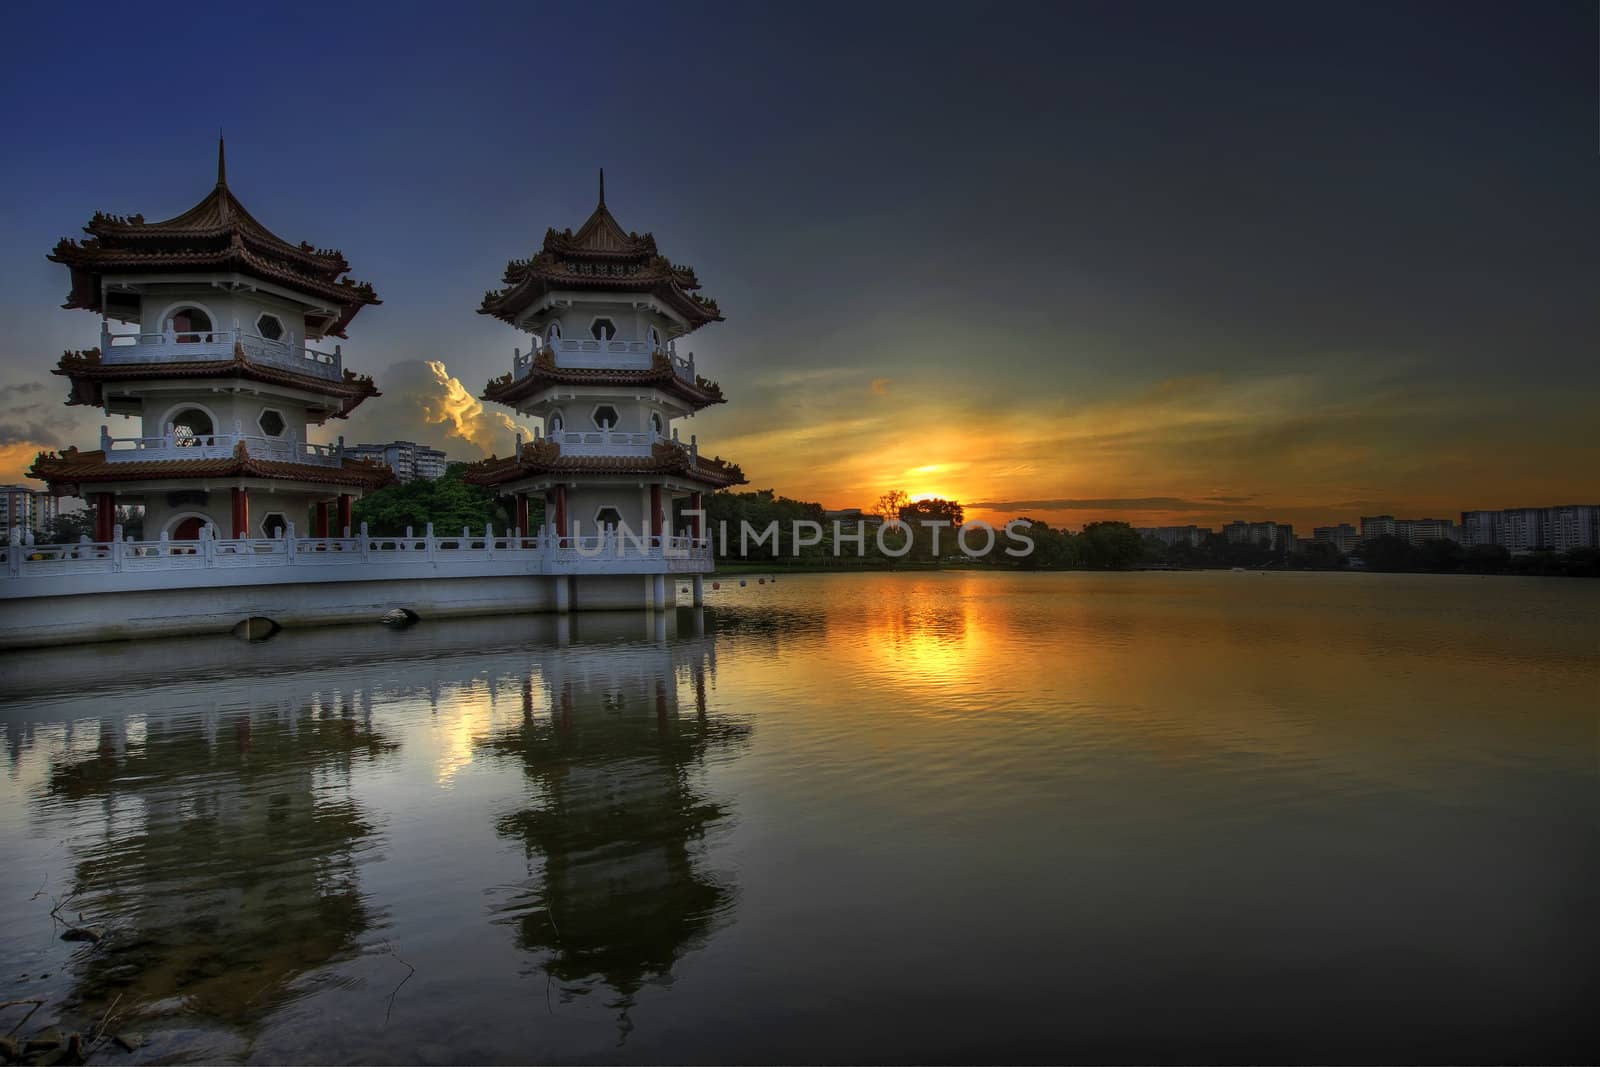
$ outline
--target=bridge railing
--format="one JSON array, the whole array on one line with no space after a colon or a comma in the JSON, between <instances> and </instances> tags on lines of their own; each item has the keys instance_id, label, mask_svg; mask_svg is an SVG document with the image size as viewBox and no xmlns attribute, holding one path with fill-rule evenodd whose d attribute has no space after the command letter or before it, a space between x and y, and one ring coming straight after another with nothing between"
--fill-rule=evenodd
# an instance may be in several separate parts
<instances>
[{"instance_id":1,"label":"bridge railing","mask_svg":"<svg viewBox=\"0 0 1600 1067\"><path fill-rule=\"evenodd\" d=\"M663 562L667 570L706 570L712 561L710 539L678 535L634 535L625 529L607 529L598 534L559 536L551 526L535 531L460 530L459 534L438 534L430 523L420 535L409 529L401 535L372 535L364 524L352 536L308 537L296 535L292 525L275 537L224 539L214 537L214 527L205 526L197 540L133 540L124 538L119 525L112 541L81 540L70 544L33 544L30 533L15 527L8 543L0 544L0 592L7 578L107 574L159 571L196 572L198 585L211 584L198 576L206 570L287 567L348 568L328 580L362 580L363 570L432 564L507 562L507 573L531 573L548 564L564 573L616 571L619 562Z\"/></svg>"}]
</instances>

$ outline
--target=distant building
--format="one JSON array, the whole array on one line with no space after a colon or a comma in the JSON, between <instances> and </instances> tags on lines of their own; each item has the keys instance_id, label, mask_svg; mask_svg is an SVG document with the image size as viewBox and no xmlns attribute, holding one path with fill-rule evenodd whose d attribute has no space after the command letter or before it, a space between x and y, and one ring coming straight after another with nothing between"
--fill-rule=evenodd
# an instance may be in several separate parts
<instances>
[{"instance_id":1,"label":"distant building","mask_svg":"<svg viewBox=\"0 0 1600 1067\"><path fill-rule=\"evenodd\" d=\"M1397 519L1391 515L1360 517L1361 528L1360 541L1370 540L1382 536L1397 537L1416 547L1429 540L1461 540L1460 532L1452 520L1428 518L1414 519Z\"/></svg>"},{"instance_id":2,"label":"distant building","mask_svg":"<svg viewBox=\"0 0 1600 1067\"><path fill-rule=\"evenodd\" d=\"M1210 528L1204 528L1193 525L1168 526L1149 528L1137 528L1137 532L1144 537L1153 538L1169 546L1183 544L1195 547L1202 545L1213 532Z\"/></svg>"},{"instance_id":3,"label":"distant building","mask_svg":"<svg viewBox=\"0 0 1600 1067\"><path fill-rule=\"evenodd\" d=\"M8 540L13 527L31 530L37 536L45 534L58 513L58 502L56 497L46 491L20 484L0 485L0 541Z\"/></svg>"},{"instance_id":4,"label":"distant building","mask_svg":"<svg viewBox=\"0 0 1600 1067\"><path fill-rule=\"evenodd\" d=\"M444 475L447 464L446 455L443 451L408 441L396 441L384 444L363 443L352 446L346 444L344 454L353 458L369 460L387 465L402 483L417 479L436 480Z\"/></svg>"},{"instance_id":5,"label":"distant building","mask_svg":"<svg viewBox=\"0 0 1600 1067\"><path fill-rule=\"evenodd\" d=\"M1292 525L1272 522L1247 522L1237 520L1223 527L1223 535L1229 544L1253 544L1284 553L1293 551L1297 545Z\"/></svg>"},{"instance_id":6,"label":"distant building","mask_svg":"<svg viewBox=\"0 0 1600 1067\"><path fill-rule=\"evenodd\" d=\"M1316 527L1313 531L1313 543L1331 544L1340 552L1346 554L1352 553L1361 540L1357 527L1347 523L1342 523L1334 526Z\"/></svg>"},{"instance_id":7,"label":"distant building","mask_svg":"<svg viewBox=\"0 0 1600 1067\"><path fill-rule=\"evenodd\" d=\"M1600 547L1600 504L1585 505L1565 505L1542 508L1518 508L1495 510L1464 511L1461 515L1461 540L1467 546L1500 546L1515 554L1526 553L1541 549L1565 552L1580 548Z\"/></svg>"}]
</instances>

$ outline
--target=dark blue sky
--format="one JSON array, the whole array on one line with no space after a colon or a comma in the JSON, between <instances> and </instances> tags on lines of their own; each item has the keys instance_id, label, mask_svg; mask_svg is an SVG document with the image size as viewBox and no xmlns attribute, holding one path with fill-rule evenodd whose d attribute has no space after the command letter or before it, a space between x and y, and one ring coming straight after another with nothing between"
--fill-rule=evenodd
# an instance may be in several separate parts
<instances>
[{"instance_id":1,"label":"dark blue sky","mask_svg":"<svg viewBox=\"0 0 1600 1067\"><path fill-rule=\"evenodd\" d=\"M1517 463L1476 450L1466 424L1492 425L1529 470L1576 452L1595 470L1593 426L1573 398L1595 399L1600 222L1594 5L1095 5L1022 6L534 5L358 8L25 6L8 9L0 79L8 159L0 175L1 387L40 381L59 350L94 343L94 317L59 310L67 275L43 255L98 209L164 218L196 202L211 185L216 128L227 129L230 184L256 215L284 237L339 247L386 301L358 318L345 351L369 371L436 358L474 392L524 340L473 310L508 258L530 254L548 225L577 225L594 205L596 167L607 167L609 205L626 227L653 230L671 258L692 264L729 315L692 344L734 401L697 425L743 461L757 483L843 505L907 479L914 468L945 468L924 487L997 502L1242 497L1330 516L1347 504L1498 506L1514 490L1579 494L1584 471L1574 465L1553 482L1517 482ZM862 466L862 433L896 436L888 466ZM39 421L10 418L5 444L39 439ZM60 437L78 415L50 406ZM1439 465L1417 464L1418 449L1440 449Z\"/></svg>"}]
</instances>

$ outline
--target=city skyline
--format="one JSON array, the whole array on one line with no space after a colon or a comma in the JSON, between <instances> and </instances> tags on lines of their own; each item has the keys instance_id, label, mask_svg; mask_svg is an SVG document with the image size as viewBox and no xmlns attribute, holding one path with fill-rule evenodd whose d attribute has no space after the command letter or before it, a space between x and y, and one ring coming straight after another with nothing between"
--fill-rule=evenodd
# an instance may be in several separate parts
<instances>
[{"instance_id":1,"label":"city skyline","mask_svg":"<svg viewBox=\"0 0 1600 1067\"><path fill-rule=\"evenodd\" d=\"M94 211L167 216L188 207L210 185L216 126L228 132L230 181L263 222L288 238L335 242L386 299L363 316L348 352L385 394L322 432L352 441L412 440L466 459L508 451L522 424L476 399L516 342L473 309L506 260L534 252L547 224L577 226L592 208L601 165L616 218L698 265L729 321L691 339L700 367L736 401L691 423L763 488L834 507L865 506L888 489L960 499L975 519L1033 515L1064 526L1111 518L1142 526L1272 519L1307 529L1380 513L1421 515L1589 501L1600 456L1587 409L1600 375L1582 344L1596 334L1594 159L1588 80L1594 12L1551 7L1537 20L1504 9L1445 6L1324 13L1313 35L1301 15L1259 6L1216 12L1163 11L1175 44L1141 32L1139 14L1074 8L1021 35L997 20L980 40L952 25L907 25L867 10L853 36L822 33L822 22L726 16L709 29L642 12L638 40L610 41L603 18L576 10L560 14L566 46L538 51L538 86L526 89L526 47L500 25L530 16L472 11L374 21L355 10L329 13L330 33L302 45L301 63L341 71L340 120L324 130L301 119L331 103L325 83L288 83L268 50L240 49L234 93L198 104L183 69L126 67L126 81L160 125L103 123L104 96L68 81L38 93L49 71L117 63L117 43L69 33L65 14L25 9L3 81L17 151L1 182L0 482L18 482L37 450L95 440L103 415L61 406L66 383L48 373L61 351L97 343L90 317L62 310L63 276L43 255ZM209 39L249 37L253 16L194 8L188 24ZM663 78L676 86L686 112L679 124L644 115L636 104ZM555 93L555 119L497 109L520 91ZM391 60L426 41L432 79L423 85ZM602 43L615 61L602 81L584 75Z\"/></svg>"}]
</instances>

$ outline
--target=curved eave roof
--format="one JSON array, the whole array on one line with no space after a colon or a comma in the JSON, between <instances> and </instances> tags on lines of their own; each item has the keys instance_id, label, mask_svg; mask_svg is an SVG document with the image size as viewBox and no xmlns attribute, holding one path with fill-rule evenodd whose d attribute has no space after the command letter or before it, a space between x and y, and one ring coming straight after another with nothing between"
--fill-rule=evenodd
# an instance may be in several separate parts
<instances>
[{"instance_id":1,"label":"curved eave roof","mask_svg":"<svg viewBox=\"0 0 1600 1067\"><path fill-rule=\"evenodd\" d=\"M746 478L738 465L717 458L694 461L688 449L676 444L658 443L650 456L631 457L563 455L558 444L541 439L525 444L520 455L490 458L469 466L464 473L464 480L472 484L494 486L533 476L578 474L653 475L673 474L715 489L746 483Z\"/></svg>"},{"instance_id":2,"label":"curved eave roof","mask_svg":"<svg viewBox=\"0 0 1600 1067\"><path fill-rule=\"evenodd\" d=\"M77 352L65 351L52 373L68 378L73 385L66 404L104 407L103 384L107 382L188 379L237 378L299 389L336 399L340 404L333 417L344 418L367 398L382 396L371 377L348 371L338 380L320 378L249 361L236 345L234 359L171 363L102 363L99 348Z\"/></svg>"},{"instance_id":3,"label":"curved eave roof","mask_svg":"<svg viewBox=\"0 0 1600 1067\"><path fill-rule=\"evenodd\" d=\"M701 287L692 267L674 264L659 253L653 235L625 232L606 207L602 183L600 203L577 232L548 230L538 255L508 263L502 279L503 289L487 292L478 311L511 323L548 290L639 292L654 295L679 313L692 328L723 319L716 302L693 293Z\"/></svg>"},{"instance_id":4,"label":"curved eave roof","mask_svg":"<svg viewBox=\"0 0 1600 1067\"><path fill-rule=\"evenodd\" d=\"M64 307L101 311L101 278L104 274L185 271L234 271L330 302L343 312L328 331L340 336L361 307L381 302L370 284L340 277L351 268L342 253L333 249L318 249L308 243L292 244L271 232L248 212L227 186L224 158L219 144L218 182L212 191L189 211L160 222L146 223L141 215L117 216L97 212L84 228L88 240L62 239L46 258L72 269L72 287Z\"/></svg>"},{"instance_id":5,"label":"curved eave roof","mask_svg":"<svg viewBox=\"0 0 1600 1067\"><path fill-rule=\"evenodd\" d=\"M586 385L652 386L683 400L696 410L726 401L719 385L700 376L692 384L679 376L666 358L658 352L653 359L651 368L644 370L557 368L547 355L537 358L526 376L515 379L509 374L488 382L480 399L512 405L544 389L564 385Z\"/></svg>"},{"instance_id":6,"label":"curved eave roof","mask_svg":"<svg viewBox=\"0 0 1600 1067\"><path fill-rule=\"evenodd\" d=\"M340 467L262 460L251 456L242 443L229 458L157 461L108 462L103 451L80 451L68 449L60 453L40 452L27 475L46 481L51 487L135 481L206 479L245 477L370 489L378 489L397 481L393 471L386 466L348 459Z\"/></svg>"}]
</instances>

